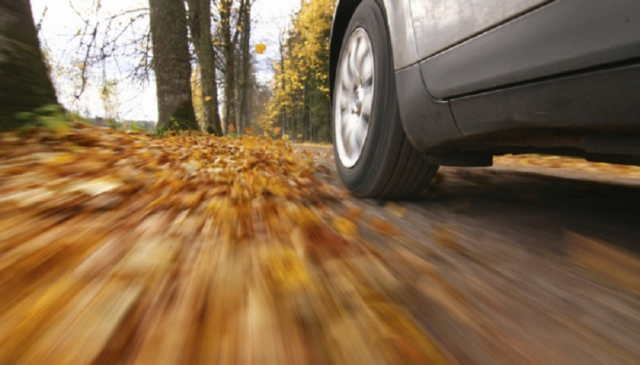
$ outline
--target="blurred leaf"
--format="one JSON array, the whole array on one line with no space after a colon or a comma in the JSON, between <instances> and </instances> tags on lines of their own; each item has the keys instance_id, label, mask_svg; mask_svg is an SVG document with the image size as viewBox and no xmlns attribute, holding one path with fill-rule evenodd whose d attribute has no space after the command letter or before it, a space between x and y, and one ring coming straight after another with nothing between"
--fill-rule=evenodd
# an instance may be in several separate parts
<instances>
[{"instance_id":1,"label":"blurred leaf","mask_svg":"<svg viewBox=\"0 0 640 365\"><path fill-rule=\"evenodd\" d=\"M333 228L339 233L346 238L353 239L358 237L358 228L356 224L352 221L346 218L339 217L341 218L335 218L332 223Z\"/></svg>"},{"instance_id":2,"label":"blurred leaf","mask_svg":"<svg viewBox=\"0 0 640 365\"><path fill-rule=\"evenodd\" d=\"M406 216L406 208L396 203L390 201L385 204L385 209L398 217L402 218Z\"/></svg>"},{"instance_id":3,"label":"blurred leaf","mask_svg":"<svg viewBox=\"0 0 640 365\"><path fill-rule=\"evenodd\" d=\"M395 226L388 222L381 219L376 218L372 218L370 222L371 229L375 232L383 236L388 237L396 236L401 235L399 231Z\"/></svg>"},{"instance_id":4,"label":"blurred leaf","mask_svg":"<svg viewBox=\"0 0 640 365\"><path fill-rule=\"evenodd\" d=\"M266 44L260 43L259 43L255 45L255 52L258 54L264 54L267 48Z\"/></svg>"}]
</instances>

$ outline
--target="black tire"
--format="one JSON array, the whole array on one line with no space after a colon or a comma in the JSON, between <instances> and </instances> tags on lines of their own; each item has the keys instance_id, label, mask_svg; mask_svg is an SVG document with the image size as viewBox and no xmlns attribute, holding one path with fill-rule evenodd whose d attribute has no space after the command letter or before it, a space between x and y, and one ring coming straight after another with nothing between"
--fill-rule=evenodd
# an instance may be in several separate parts
<instances>
[{"instance_id":1,"label":"black tire","mask_svg":"<svg viewBox=\"0 0 640 365\"><path fill-rule=\"evenodd\" d=\"M422 153L416 150L407 139L400 120L390 37L383 9L373 0L364 0L357 8L350 22L342 45L337 70L340 67L347 43L352 33L359 28L363 28L369 35L373 49L375 84L372 109L367 138L364 144L361 157L353 167L347 168L341 163L336 146L336 133L335 122L333 128L334 152L338 173L345 187L358 196L375 198L396 199L414 198L424 192L437 171L438 166L426 163Z\"/></svg>"}]
</instances>

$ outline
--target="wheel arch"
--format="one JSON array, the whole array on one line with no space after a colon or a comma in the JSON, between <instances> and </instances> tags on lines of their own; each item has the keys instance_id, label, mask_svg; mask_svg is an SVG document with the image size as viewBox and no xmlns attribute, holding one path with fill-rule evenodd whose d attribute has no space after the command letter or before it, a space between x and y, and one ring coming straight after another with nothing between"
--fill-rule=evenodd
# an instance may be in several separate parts
<instances>
[{"instance_id":1,"label":"wheel arch","mask_svg":"<svg viewBox=\"0 0 640 365\"><path fill-rule=\"evenodd\" d=\"M386 24L390 34L393 57L396 84L402 86L397 89L401 121L405 132L411 144L420 151L424 151L458 139L462 136L449 107L449 102L436 100L429 95L423 81L422 74L418 63L419 59L410 6L408 0L374 0L380 7L386 20ZM330 95L333 102L334 87L341 46L351 19L358 6L363 0L337 0L330 41Z\"/></svg>"},{"instance_id":2,"label":"wheel arch","mask_svg":"<svg viewBox=\"0 0 640 365\"><path fill-rule=\"evenodd\" d=\"M418 58L417 50L410 8L407 1L389 0L374 0L381 8L385 17L392 41L392 46L394 65L395 70L406 67L417 62ZM350 21L357 7L364 0L337 0L330 40L330 81L331 97L333 100L333 89L341 47Z\"/></svg>"}]
</instances>

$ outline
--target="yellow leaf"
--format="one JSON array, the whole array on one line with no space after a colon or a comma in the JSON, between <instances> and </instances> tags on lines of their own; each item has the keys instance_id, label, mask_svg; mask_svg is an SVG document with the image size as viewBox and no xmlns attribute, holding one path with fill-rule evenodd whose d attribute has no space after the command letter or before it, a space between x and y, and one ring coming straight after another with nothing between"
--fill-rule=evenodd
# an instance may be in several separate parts
<instances>
[{"instance_id":1,"label":"yellow leaf","mask_svg":"<svg viewBox=\"0 0 640 365\"><path fill-rule=\"evenodd\" d=\"M255 47L255 50L257 54L264 54L265 50L266 52L267 47L266 45L262 43L257 43Z\"/></svg>"},{"instance_id":2,"label":"yellow leaf","mask_svg":"<svg viewBox=\"0 0 640 365\"><path fill-rule=\"evenodd\" d=\"M273 129L273 134L274 136L278 136L281 133L282 129L281 127L277 127Z\"/></svg>"},{"instance_id":3,"label":"yellow leaf","mask_svg":"<svg viewBox=\"0 0 640 365\"><path fill-rule=\"evenodd\" d=\"M385 205L385 209L391 213L401 218L403 218L406 214L406 209L403 207L393 202L389 202Z\"/></svg>"},{"instance_id":4,"label":"yellow leaf","mask_svg":"<svg viewBox=\"0 0 640 365\"><path fill-rule=\"evenodd\" d=\"M208 102L212 100L213 99L212 96L206 96L205 99L206 102Z\"/></svg>"},{"instance_id":5,"label":"yellow leaf","mask_svg":"<svg viewBox=\"0 0 640 365\"><path fill-rule=\"evenodd\" d=\"M285 134L282 136L282 140L284 141L288 141L290 139L289 135Z\"/></svg>"},{"instance_id":6,"label":"yellow leaf","mask_svg":"<svg viewBox=\"0 0 640 365\"><path fill-rule=\"evenodd\" d=\"M346 218L335 218L332 223L333 228L339 233L346 238L356 238L358 235L358 228L356 224L350 220Z\"/></svg>"}]
</instances>

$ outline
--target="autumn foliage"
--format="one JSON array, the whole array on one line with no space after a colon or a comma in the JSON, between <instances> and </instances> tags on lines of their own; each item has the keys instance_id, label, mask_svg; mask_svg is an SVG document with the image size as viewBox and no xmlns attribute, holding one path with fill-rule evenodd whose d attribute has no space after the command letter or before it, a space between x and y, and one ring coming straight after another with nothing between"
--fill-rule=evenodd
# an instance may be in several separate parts
<instances>
[{"instance_id":1,"label":"autumn foliage","mask_svg":"<svg viewBox=\"0 0 640 365\"><path fill-rule=\"evenodd\" d=\"M285 39L281 40L280 50L281 60L274 63L276 70L272 87L274 95L262 124L281 127L285 133L299 139L314 141L331 141L331 120L329 86L329 40L335 1L331 0L310 0L301 2L301 9L293 21L292 26Z\"/></svg>"},{"instance_id":2,"label":"autumn foliage","mask_svg":"<svg viewBox=\"0 0 640 365\"><path fill-rule=\"evenodd\" d=\"M385 269L380 255L359 235L364 215L344 199L348 194L328 183L328 169L317 165L317 153L304 152L275 136L274 130L259 134L248 129L242 138L213 137L199 132L171 133L161 137L59 122L54 128L39 127L0 134L0 362L16 364L152 364L241 363L289 364L330 363L445 363L443 354L430 341L395 297L399 284ZM370 223L384 234L393 228L378 220Z\"/></svg>"}]
</instances>

